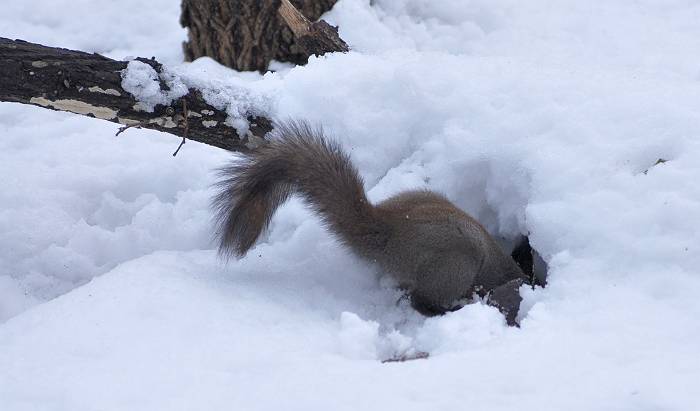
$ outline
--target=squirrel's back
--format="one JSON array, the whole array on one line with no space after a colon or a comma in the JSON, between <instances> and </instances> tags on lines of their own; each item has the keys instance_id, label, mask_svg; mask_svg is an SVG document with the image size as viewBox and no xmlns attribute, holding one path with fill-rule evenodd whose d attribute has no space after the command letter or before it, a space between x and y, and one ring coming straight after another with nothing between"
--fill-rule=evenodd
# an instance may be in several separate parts
<instances>
[{"instance_id":1,"label":"squirrel's back","mask_svg":"<svg viewBox=\"0 0 700 411\"><path fill-rule=\"evenodd\" d=\"M337 237L357 255L378 264L383 270L394 276L401 286L410 292L414 306L425 312L444 312L457 300L468 297L477 290L491 291L508 283L510 288L526 277L510 257L504 253L481 225L442 196L426 190L404 192L374 206L367 201L362 180L347 154L334 142L327 140L320 129L315 129L303 122L278 123L269 143L220 170L219 194L213 200L219 226L220 252L224 255L244 255L267 226L276 209L294 193L299 194Z\"/></svg>"}]
</instances>

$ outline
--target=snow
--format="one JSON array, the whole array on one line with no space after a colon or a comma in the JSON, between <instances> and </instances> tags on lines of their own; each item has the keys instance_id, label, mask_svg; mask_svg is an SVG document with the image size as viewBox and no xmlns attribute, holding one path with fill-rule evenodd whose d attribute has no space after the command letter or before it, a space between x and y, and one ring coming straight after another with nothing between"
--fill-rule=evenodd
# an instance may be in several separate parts
<instances>
[{"instance_id":1,"label":"snow","mask_svg":"<svg viewBox=\"0 0 700 411\"><path fill-rule=\"evenodd\" d=\"M260 77L257 73L238 73L220 65L210 58L201 58L192 63L171 69L188 87L200 90L205 101L216 109L227 112L228 117L226 122L235 128L240 135L246 135L249 126L247 116L265 116L274 111L275 100L273 94L276 90L276 77L272 72Z\"/></svg>"},{"instance_id":2,"label":"snow","mask_svg":"<svg viewBox=\"0 0 700 411\"><path fill-rule=\"evenodd\" d=\"M249 128L247 116L265 116L273 111L274 100L270 93L276 89L274 80L266 82L254 73L236 73L220 65L210 58L201 58L191 64L172 68L166 65L159 74L149 64L136 60L130 61L122 74L122 88L135 97L141 110L153 112L157 105L169 105L172 101L185 95L190 88L199 90L207 103L217 109L227 113L226 122L235 128L239 135L246 135ZM160 81L164 82L165 88L161 89ZM276 78L272 73L266 78Z\"/></svg>"},{"instance_id":3,"label":"snow","mask_svg":"<svg viewBox=\"0 0 700 411\"><path fill-rule=\"evenodd\" d=\"M209 206L213 171L232 155L192 141L173 159L176 137L133 128L115 138L117 124L8 103L0 104L0 383L0 410L358 409L697 410L700 406L695 390L700 372L700 175L700 70L695 51L700 48L700 4L688 1L562 2L381 0L341 0L327 16L354 51L314 58L304 68L275 64L276 73L235 73L207 59L180 65L184 32L178 25L179 2L40 1L8 3L0 17L0 35L102 53L114 58L156 56L182 84L198 88L235 123L252 112L277 118L302 117L321 124L347 148L364 178L373 202L408 188L427 187L442 192L506 242L524 233L548 264L548 287L522 290L521 328L508 328L496 309L477 303L441 317L427 319L410 310L390 279L345 252L296 198L279 210L268 233L246 257L226 264L215 255ZM381 364L382 360L429 351L429 359ZM147 85L148 75L133 84Z\"/></svg>"},{"instance_id":4,"label":"snow","mask_svg":"<svg viewBox=\"0 0 700 411\"><path fill-rule=\"evenodd\" d=\"M183 83L178 76L165 69L160 74L151 66L141 61L135 60L130 60L126 69L122 73L122 81L121 85L123 89L131 94L137 99L141 109L147 112L153 112L155 107L159 105L165 106L170 105L172 101L184 96L188 93L188 86ZM164 82L166 90L161 90L160 80Z\"/></svg>"}]
</instances>

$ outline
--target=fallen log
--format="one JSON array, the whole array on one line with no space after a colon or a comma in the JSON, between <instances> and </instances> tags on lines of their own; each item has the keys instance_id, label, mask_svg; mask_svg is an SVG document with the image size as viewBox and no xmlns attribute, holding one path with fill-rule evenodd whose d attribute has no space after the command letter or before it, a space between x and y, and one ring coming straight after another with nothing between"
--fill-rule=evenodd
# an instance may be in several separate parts
<instances>
[{"instance_id":1,"label":"fallen log","mask_svg":"<svg viewBox=\"0 0 700 411\"><path fill-rule=\"evenodd\" d=\"M0 101L27 104L54 110L71 112L120 124L125 127L140 127L161 131L227 150L245 152L255 148L264 140L266 133L272 129L272 122L264 117L249 117L250 129L248 135L240 136L234 127L226 123L227 114L208 104L198 90L189 89L187 94L173 101L168 105L159 105L151 112L144 110L135 97L122 88L122 72L129 62L113 60L98 54L45 46L20 40L14 40L0 37ZM154 59L139 58L138 60L149 65L158 73L162 73L164 67ZM161 81L161 89L167 89L167 85Z\"/></svg>"}]
</instances>

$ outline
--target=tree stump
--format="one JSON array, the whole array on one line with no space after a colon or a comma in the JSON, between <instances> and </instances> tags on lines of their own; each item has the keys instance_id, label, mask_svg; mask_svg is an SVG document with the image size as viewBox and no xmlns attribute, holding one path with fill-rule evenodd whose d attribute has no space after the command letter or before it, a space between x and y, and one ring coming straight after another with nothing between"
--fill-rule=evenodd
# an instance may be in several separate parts
<instances>
[{"instance_id":1,"label":"tree stump","mask_svg":"<svg viewBox=\"0 0 700 411\"><path fill-rule=\"evenodd\" d=\"M275 60L305 65L309 55L296 40L293 33L278 13L281 0L182 0L181 6L182 10L180 24L188 29L188 41L182 44L186 60L190 61L203 56L208 56L229 67L242 71L256 70L262 72L266 70L271 60ZM292 0L293 5L309 20L315 21L324 13L330 10L337 0Z\"/></svg>"}]
</instances>

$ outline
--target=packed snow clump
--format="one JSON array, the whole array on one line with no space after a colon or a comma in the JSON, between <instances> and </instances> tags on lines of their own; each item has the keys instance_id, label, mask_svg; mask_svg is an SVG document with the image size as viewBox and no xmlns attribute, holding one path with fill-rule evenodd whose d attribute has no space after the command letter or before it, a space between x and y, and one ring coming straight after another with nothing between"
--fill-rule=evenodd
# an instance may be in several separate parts
<instances>
[{"instance_id":1,"label":"packed snow clump","mask_svg":"<svg viewBox=\"0 0 700 411\"><path fill-rule=\"evenodd\" d=\"M137 60L130 61L122 74L122 87L136 98L141 109L151 113L157 105L169 105L175 100L187 94L190 88L199 90L206 102L216 109L227 113L227 123L236 129L239 135L246 135L249 127L248 117L267 116L274 114L274 100L268 90L275 89L274 80L272 87L266 85L260 86L261 81L249 81L247 77L241 78L228 74L227 78L218 77L210 80L207 69L222 71L216 62L207 58L203 58L190 65L172 68L163 65L161 74L150 65ZM165 89L160 85L163 81ZM274 78L274 74L269 75Z\"/></svg>"},{"instance_id":2,"label":"packed snow clump","mask_svg":"<svg viewBox=\"0 0 700 411\"><path fill-rule=\"evenodd\" d=\"M122 88L131 94L136 98L141 109L148 112L153 112L157 105L169 106L172 101L181 97L187 94L188 90L187 86L175 75L166 70L159 74L151 65L137 60L133 60L128 63L127 67L122 73ZM161 90L160 79L164 82L168 90Z\"/></svg>"}]
</instances>

